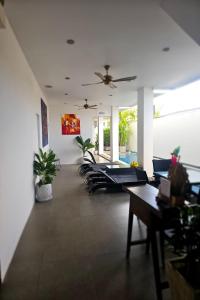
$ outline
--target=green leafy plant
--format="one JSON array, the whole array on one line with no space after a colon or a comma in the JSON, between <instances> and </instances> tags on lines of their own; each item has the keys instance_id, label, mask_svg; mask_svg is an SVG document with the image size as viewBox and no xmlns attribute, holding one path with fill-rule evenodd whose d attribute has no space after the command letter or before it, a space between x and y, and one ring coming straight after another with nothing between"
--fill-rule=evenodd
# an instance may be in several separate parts
<instances>
[{"instance_id":1,"label":"green leafy plant","mask_svg":"<svg viewBox=\"0 0 200 300\"><path fill-rule=\"evenodd\" d=\"M136 111L132 109L133 110L127 109L129 110L126 110L119 112L119 145L122 146L126 146L128 142L130 131L130 123L131 121L135 121L137 117L136 115Z\"/></svg>"},{"instance_id":2,"label":"green leafy plant","mask_svg":"<svg viewBox=\"0 0 200 300\"><path fill-rule=\"evenodd\" d=\"M104 145L105 147L109 147L110 145L110 128L104 128Z\"/></svg>"},{"instance_id":3,"label":"green leafy plant","mask_svg":"<svg viewBox=\"0 0 200 300\"><path fill-rule=\"evenodd\" d=\"M89 138L84 141L82 137L81 136L77 136L75 139L83 153L83 157L84 156L86 152L90 149L91 149L95 147L94 144L91 143L91 139Z\"/></svg>"},{"instance_id":4,"label":"green leafy plant","mask_svg":"<svg viewBox=\"0 0 200 300\"><path fill-rule=\"evenodd\" d=\"M34 170L34 174L38 176L39 178L40 179L38 184L39 186L52 183L53 179L56 175L56 167L55 162L58 161L54 152L50 149L48 152L43 151L40 147L38 155L36 152L33 166Z\"/></svg>"}]
</instances>

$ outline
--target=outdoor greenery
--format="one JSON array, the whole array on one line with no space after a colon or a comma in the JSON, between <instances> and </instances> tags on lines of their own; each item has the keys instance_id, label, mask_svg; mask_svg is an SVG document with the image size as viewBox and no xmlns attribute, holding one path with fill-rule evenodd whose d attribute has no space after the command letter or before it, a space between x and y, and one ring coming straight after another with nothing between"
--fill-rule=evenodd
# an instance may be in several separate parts
<instances>
[{"instance_id":1,"label":"outdoor greenery","mask_svg":"<svg viewBox=\"0 0 200 300\"><path fill-rule=\"evenodd\" d=\"M120 112L119 113L119 145L122 146L126 146L128 142L130 131L130 124L131 122L136 120L137 116L136 111L135 109L126 109L128 110L124 110Z\"/></svg>"},{"instance_id":2,"label":"outdoor greenery","mask_svg":"<svg viewBox=\"0 0 200 300\"><path fill-rule=\"evenodd\" d=\"M78 145L82 151L83 152L83 156L84 156L86 152L90 149L94 148L95 146L95 145L91 143L91 139L89 138L84 141L82 137L81 136L77 136L75 139L78 144Z\"/></svg>"},{"instance_id":3,"label":"outdoor greenery","mask_svg":"<svg viewBox=\"0 0 200 300\"><path fill-rule=\"evenodd\" d=\"M127 109L120 112L119 115L119 145L122 146L126 146L128 142L130 133L131 133L131 129L130 125L132 121L137 121L137 109L135 108L130 108L132 109ZM160 116L160 112L158 111L154 111L154 118L159 118Z\"/></svg>"},{"instance_id":4,"label":"outdoor greenery","mask_svg":"<svg viewBox=\"0 0 200 300\"><path fill-rule=\"evenodd\" d=\"M35 155L35 159L33 165L34 170L34 174L38 176L39 178L40 179L38 184L39 186L52 183L54 176L56 176L56 167L55 162L57 161L55 153L51 150L44 152L40 147L39 152L39 154L36 153Z\"/></svg>"},{"instance_id":5,"label":"outdoor greenery","mask_svg":"<svg viewBox=\"0 0 200 300\"><path fill-rule=\"evenodd\" d=\"M154 111L153 118L160 118L160 111Z\"/></svg>"},{"instance_id":6,"label":"outdoor greenery","mask_svg":"<svg viewBox=\"0 0 200 300\"><path fill-rule=\"evenodd\" d=\"M104 128L104 146L106 147L110 147L110 128Z\"/></svg>"}]
</instances>

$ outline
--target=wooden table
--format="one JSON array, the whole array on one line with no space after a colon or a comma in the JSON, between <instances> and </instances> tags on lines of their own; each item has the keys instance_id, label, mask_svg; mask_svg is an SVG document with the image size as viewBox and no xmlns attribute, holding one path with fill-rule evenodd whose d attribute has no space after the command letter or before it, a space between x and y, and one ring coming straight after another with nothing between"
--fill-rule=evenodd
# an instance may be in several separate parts
<instances>
[{"instance_id":1,"label":"wooden table","mask_svg":"<svg viewBox=\"0 0 200 300\"><path fill-rule=\"evenodd\" d=\"M132 241L131 239L132 235L133 217L135 215L147 226L148 234L148 238L152 248L152 255L153 261L155 282L156 288L157 299L162 300L162 289L167 287L167 283L161 283L160 274L159 262L157 240L156 235L156 231L160 231L162 227L162 213L156 202L156 197L159 191L154 187L148 184L132 187L123 187L130 195L129 215L128 224L127 249L126 255L128 260L130 253L130 246L136 245L149 242L147 239L143 240L136 240Z\"/></svg>"}]
</instances>

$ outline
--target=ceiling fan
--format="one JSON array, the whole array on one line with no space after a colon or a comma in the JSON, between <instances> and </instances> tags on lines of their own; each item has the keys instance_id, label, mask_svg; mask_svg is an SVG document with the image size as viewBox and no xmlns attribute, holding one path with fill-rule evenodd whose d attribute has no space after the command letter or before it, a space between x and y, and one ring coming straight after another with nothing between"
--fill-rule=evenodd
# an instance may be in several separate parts
<instances>
[{"instance_id":1,"label":"ceiling fan","mask_svg":"<svg viewBox=\"0 0 200 300\"><path fill-rule=\"evenodd\" d=\"M112 79L114 78L110 75L108 73L110 66L111 65L105 65L104 67L106 71L106 74L104 75L100 74L102 73L97 72L93 73L98 76L102 81L93 83L86 84L82 84L82 86L86 86L98 84L105 83L103 84L107 85L112 88L117 88L117 86L113 83L115 82L119 82L126 81L128 82L136 79L137 77L138 76L133 76L116 79Z\"/></svg>"},{"instance_id":2,"label":"ceiling fan","mask_svg":"<svg viewBox=\"0 0 200 300\"><path fill-rule=\"evenodd\" d=\"M85 99L85 104L83 105L74 105L80 109L97 109L98 105L90 105L86 102L89 100Z\"/></svg>"}]
</instances>

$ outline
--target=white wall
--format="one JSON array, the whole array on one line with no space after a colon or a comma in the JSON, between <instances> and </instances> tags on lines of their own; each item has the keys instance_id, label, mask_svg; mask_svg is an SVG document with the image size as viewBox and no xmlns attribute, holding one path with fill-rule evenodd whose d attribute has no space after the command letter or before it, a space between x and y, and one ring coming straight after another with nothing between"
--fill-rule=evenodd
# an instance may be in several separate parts
<instances>
[{"instance_id":1,"label":"white wall","mask_svg":"<svg viewBox=\"0 0 200 300\"><path fill-rule=\"evenodd\" d=\"M137 121L132 121L130 124L131 131L130 134L129 139L129 143L128 147L130 151L138 152L137 151Z\"/></svg>"},{"instance_id":2,"label":"white wall","mask_svg":"<svg viewBox=\"0 0 200 300\"><path fill-rule=\"evenodd\" d=\"M154 119L154 155L160 157L169 158L172 150L177 146L181 145L181 152L180 150L181 157L181 161L187 163L195 165L200 166L200 140L199 136L200 122L200 110L193 111L175 114L156 119Z\"/></svg>"},{"instance_id":3,"label":"white wall","mask_svg":"<svg viewBox=\"0 0 200 300\"><path fill-rule=\"evenodd\" d=\"M33 162L34 152L37 151L38 142L36 113L40 114L40 98L45 99L29 67L17 41L8 23L5 29L0 29L0 145L0 220L0 252L1 276L3 279L5 275L20 237L34 203L33 166Z\"/></svg>"},{"instance_id":4,"label":"white wall","mask_svg":"<svg viewBox=\"0 0 200 300\"><path fill-rule=\"evenodd\" d=\"M80 118L80 123L81 131L80 135L85 139L88 138L92 138L93 130L92 125L93 127L93 119L96 114L96 110L77 110L77 108L72 105L68 105L60 103L55 104L53 103L49 103L50 109L50 136L51 134L50 146L61 160L61 164L72 164L77 163L81 156L82 158L82 153L76 143L74 139L75 139L76 135L62 135L61 128L61 117L63 114L70 113L77 114Z\"/></svg>"}]
</instances>

